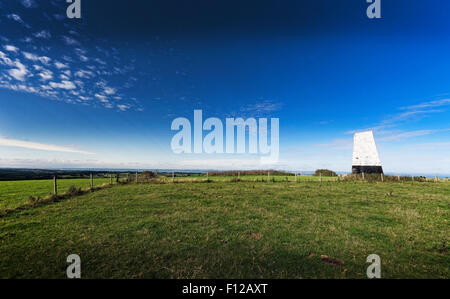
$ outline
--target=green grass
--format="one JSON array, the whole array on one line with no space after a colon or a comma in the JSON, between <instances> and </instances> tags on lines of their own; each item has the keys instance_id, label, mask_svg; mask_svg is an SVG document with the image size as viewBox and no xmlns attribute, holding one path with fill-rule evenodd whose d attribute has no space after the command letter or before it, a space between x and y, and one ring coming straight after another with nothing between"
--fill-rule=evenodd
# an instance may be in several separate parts
<instances>
[{"instance_id":1,"label":"green grass","mask_svg":"<svg viewBox=\"0 0 450 299\"><path fill-rule=\"evenodd\" d=\"M0 181L0 210L5 209L12 209L27 203L30 196L36 197L45 197L53 194L53 180L24 180L22 181ZM90 179L58 179L58 193L64 193L73 185L79 188L90 188ZM110 178L94 178L94 186L98 186L110 182Z\"/></svg>"},{"instance_id":2,"label":"green grass","mask_svg":"<svg viewBox=\"0 0 450 299\"><path fill-rule=\"evenodd\" d=\"M382 264L381 273L383 278L450 278L450 259L448 251L450 224L450 183L421 183L301 182L297 183L227 182L143 184L120 185L69 199L16 212L0 218L0 278L65 278L67 255L75 253L81 256L82 278L366 278L367 256L374 253L380 255ZM331 265L323 262L319 255L325 255L345 262L342 266Z\"/></svg>"},{"instance_id":3,"label":"green grass","mask_svg":"<svg viewBox=\"0 0 450 299\"><path fill-rule=\"evenodd\" d=\"M292 175L291 176L275 175L277 176L270 175L268 178L267 174L265 175L241 175L239 178L240 181L245 182L260 182L270 180L268 181L283 182L287 181L292 182L296 182L296 177ZM204 181L208 179L214 182L227 182L234 181L238 180L238 175L232 176L208 176L208 177L204 174L200 175L193 175L185 177L181 176L173 178L176 181L181 181L179 182L188 181L195 181L200 182ZM321 178L317 176L297 176L297 182L319 182ZM322 177L322 182L329 181L337 181L339 177ZM169 175L163 178L165 181L170 182L172 181L172 177Z\"/></svg>"}]
</instances>

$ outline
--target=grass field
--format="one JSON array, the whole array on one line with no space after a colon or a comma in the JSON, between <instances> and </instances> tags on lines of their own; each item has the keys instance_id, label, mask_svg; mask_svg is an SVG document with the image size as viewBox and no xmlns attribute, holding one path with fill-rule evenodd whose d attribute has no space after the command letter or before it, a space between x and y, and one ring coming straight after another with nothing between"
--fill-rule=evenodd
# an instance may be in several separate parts
<instances>
[{"instance_id":1,"label":"grass field","mask_svg":"<svg viewBox=\"0 0 450 299\"><path fill-rule=\"evenodd\" d=\"M450 257L448 251L450 224L450 183L411 183L317 182L226 182L215 181L208 183L162 183L120 185L79 196L13 213L0 218L0 278L65 278L67 256L74 253L81 256L82 277L87 278L366 278L367 256L374 253L381 257L381 275L385 278L450 278ZM320 255L327 255L329 259L323 259Z\"/></svg>"},{"instance_id":2,"label":"grass field","mask_svg":"<svg viewBox=\"0 0 450 299\"><path fill-rule=\"evenodd\" d=\"M28 202L30 196L37 197L45 197L51 195L53 192L53 180L25 180L21 181L0 181L0 209L9 209L18 207ZM84 189L90 187L90 179L58 179L58 192L63 193L67 191L71 185ZM110 178L94 178L94 186L98 186L110 182Z\"/></svg>"}]
</instances>

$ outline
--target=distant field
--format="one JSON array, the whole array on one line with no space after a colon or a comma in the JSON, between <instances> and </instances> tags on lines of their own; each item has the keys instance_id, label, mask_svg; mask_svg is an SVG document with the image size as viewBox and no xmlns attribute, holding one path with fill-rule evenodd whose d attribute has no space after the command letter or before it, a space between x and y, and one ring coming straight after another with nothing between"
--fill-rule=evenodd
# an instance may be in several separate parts
<instances>
[{"instance_id":1,"label":"distant field","mask_svg":"<svg viewBox=\"0 0 450 299\"><path fill-rule=\"evenodd\" d=\"M53 180L21 180L19 181L0 181L0 209L9 209L18 207L28 202L30 196L36 197L45 197L53 194ZM88 188L90 185L90 181L87 177L86 179L58 179L58 193L62 194L68 190L70 186L74 185L79 188ZM206 175L202 174L194 174L194 175L174 177L176 182L190 181L201 182L207 180ZM239 177L243 181L267 181L268 177L259 175L244 175ZM238 178L237 176L209 176L208 179L214 181L231 181ZM270 176L270 180L280 181L284 181L288 180L294 182L296 176ZM319 181L320 177L308 176L298 176L297 181ZM110 182L110 178L94 178L94 186L98 186ZM336 181L337 177L323 177L322 181ZM167 177L161 176L160 179L168 182L172 182L172 176ZM134 175L130 175L130 179L134 179ZM122 175L123 180L126 175Z\"/></svg>"},{"instance_id":2,"label":"distant field","mask_svg":"<svg viewBox=\"0 0 450 299\"><path fill-rule=\"evenodd\" d=\"M450 183L444 182L375 183L353 182L289 182L216 182L207 183L160 183L119 185L80 196L16 212L0 218L0 278L65 278L67 255L75 253L81 256L83 278L366 278L367 256L375 253L381 257L383 278L450 278L449 234L450 228ZM329 259L322 259L320 255L327 255Z\"/></svg>"},{"instance_id":3,"label":"distant field","mask_svg":"<svg viewBox=\"0 0 450 299\"><path fill-rule=\"evenodd\" d=\"M269 175L271 176L263 175L242 175L238 176L237 174L233 176L210 176L206 177L206 174L201 174L199 175L179 176L174 178L175 181L204 181L208 179L212 181L227 181L238 180L238 178L242 181L246 182L259 181L267 181L269 178L269 181L275 180L275 182L287 181L294 182L296 181L296 177L292 175ZM297 176L297 181L312 181L317 182L321 180L325 182L326 181L336 181L339 179L336 177L323 177L321 178L317 176ZM168 181L172 181L172 176L168 175L164 178Z\"/></svg>"},{"instance_id":4,"label":"distant field","mask_svg":"<svg viewBox=\"0 0 450 299\"><path fill-rule=\"evenodd\" d=\"M0 209L10 208L14 208L28 202L30 196L39 197L45 197L53 193L53 180L25 180L23 181L0 181ZM90 179L58 179L58 192L63 193L67 191L71 185L81 188L88 188L90 185ZM94 186L103 185L101 184L110 182L110 178L94 178Z\"/></svg>"}]
</instances>

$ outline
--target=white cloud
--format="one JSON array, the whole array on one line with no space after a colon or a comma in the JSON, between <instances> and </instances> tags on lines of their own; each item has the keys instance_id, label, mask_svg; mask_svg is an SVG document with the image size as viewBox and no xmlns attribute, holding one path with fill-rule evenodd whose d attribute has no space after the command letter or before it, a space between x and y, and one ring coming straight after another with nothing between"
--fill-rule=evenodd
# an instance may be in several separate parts
<instances>
[{"instance_id":1,"label":"white cloud","mask_svg":"<svg viewBox=\"0 0 450 299\"><path fill-rule=\"evenodd\" d=\"M29 60L35 61L39 61L43 64L48 64L51 60L52 59L46 56L39 56L35 54L27 52L22 52L25 58Z\"/></svg>"},{"instance_id":2,"label":"white cloud","mask_svg":"<svg viewBox=\"0 0 450 299\"><path fill-rule=\"evenodd\" d=\"M94 73L90 71L82 70L75 72L75 76L82 78L88 78L94 76Z\"/></svg>"},{"instance_id":3,"label":"white cloud","mask_svg":"<svg viewBox=\"0 0 450 299\"><path fill-rule=\"evenodd\" d=\"M56 60L55 65L58 69L66 68L70 67L68 65L57 61Z\"/></svg>"},{"instance_id":4,"label":"white cloud","mask_svg":"<svg viewBox=\"0 0 450 299\"><path fill-rule=\"evenodd\" d=\"M97 83L97 87L98 86L103 89L103 93L105 93L107 95L114 95L116 92L117 91L113 88L109 87L105 81L101 81Z\"/></svg>"},{"instance_id":5,"label":"white cloud","mask_svg":"<svg viewBox=\"0 0 450 299\"><path fill-rule=\"evenodd\" d=\"M106 86L104 89L105 94L110 95L112 95L116 93L116 90L114 88L108 87Z\"/></svg>"},{"instance_id":6,"label":"white cloud","mask_svg":"<svg viewBox=\"0 0 450 299\"><path fill-rule=\"evenodd\" d=\"M104 103L108 103L109 102L106 96L102 95L97 93L96 95L95 93L95 97L99 99L100 101Z\"/></svg>"},{"instance_id":7,"label":"white cloud","mask_svg":"<svg viewBox=\"0 0 450 299\"><path fill-rule=\"evenodd\" d=\"M21 3L24 7L28 8L32 8L37 7L37 5L35 1L33 0L21 0Z\"/></svg>"},{"instance_id":8,"label":"white cloud","mask_svg":"<svg viewBox=\"0 0 450 299\"><path fill-rule=\"evenodd\" d=\"M118 107L117 108L122 111L125 111L129 109L130 107L128 105L120 104L116 106Z\"/></svg>"},{"instance_id":9,"label":"white cloud","mask_svg":"<svg viewBox=\"0 0 450 299\"><path fill-rule=\"evenodd\" d=\"M49 39L51 38L51 35L49 31L47 30L43 30L38 32L37 32L33 34L36 38Z\"/></svg>"},{"instance_id":10,"label":"white cloud","mask_svg":"<svg viewBox=\"0 0 450 299\"><path fill-rule=\"evenodd\" d=\"M25 76L26 76L28 72L27 68L19 61L17 59L14 63L14 64L16 68L15 68L8 70L9 75L16 79L16 80L23 81L25 80Z\"/></svg>"},{"instance_id":11,"label":"white cloud","mask_svg":"<svg viewBox=\"0 0 450 299\"><path fill-rule=\"evenodd\" d=\"M72 153L89 154L95 154L90 152L74 149L70 147L67 147L55 145L45 144L33 142L17 140L0 137L0 146L17 147L30 149L37 150L50 151L65 152Z\"/></svg>"},{"instance_id":12,"label":"white cloud","mask_svg":"<svg viewBox=\"0 0 450 299\"><path fill-rule=\"evenodd\" d=\"M383 141L392 141L405 139L410 138L423 136L438 133L450 131L450 129L440 129L438 130L418 130L414 131L404 132L383 137L378 139L378 140Z\"/></svg>"},{"instance_id":13,"label":"white cloud","mask_svg":"<svg viewBox=\"0 0 450 299\"><path fill-rule=\"evenodd\" d=\"M74 89L76 88L75 84L70 81L64 80L61 83L51 82L48 84L53 88L55 88L69 90Z\"/></svg>"},{"instance_id":14,"label":"white cloud","mask_svg":"<svg viewBox=\"0 0 450 299\"><path fill-rule=\"evenodd\" d=\"M427 108L442 107L440 106L450 105L450 99L440 99L442 100L437 100L426 102L421 103L421 104L404 107L402 107L402 109L409 110L422 109Z\"/></svg>"},{"instance_id":15,"label":"white cloud","mask_svg":"<svg viewBox=\"0 0 450 299\"><path fill-rule=\"evenodd\" d=\"M70 46L79 45L80 43L76 40L73 38L66 36L62 36L62 40L63 40L65 44Z\"/></svg>"},{"instance_id":16,"label":"white cloud","mask_svg":"<svg viewBox=\"0 0 450 299\"><path fill-rule=\"evenodd\" d=\"M13 66L13 62L12 61L4 52L0 51L0 63L3 64L10 66Z\"/></svg>"},{"instance_id":17,"label":"white cloud","mask_svg":"<svg viewBox=\"0 0 450 299\"><path fill-rule=\"evenodd\" d=\"M53 72L52 72L49 70L44 70L43 72L39 73L39 75L44 81L47 80L53 79Z\"/></svg>"},{"instance_id":18,"label":"white cloud","mask_svg":"<svg viewBox=\"0 0 450 299\"><path fill-rule=\"evenodd\" d=\"M11 19L20 23L23 23L23 21L21 17L19 15L15 14L8 14L7 17L9 19Z\"/></svg>"},{"instance_id":19,"label":"white cloud","mask_svg":"<svg viewBox=\"0 0 450 299\"><path fill-rule=\"evenodd\" d=\"M11 52L16 52L20 49L12 45L6 45L5 44L4 49Z\"/></svg>"},{"instance_id":20,"label":"white cloud","mask_svg":"<svg viewBox=\"0 0 450 299\"><path fill-rule=\"evenodd\" d=\"M25 27L29 29L32 27L30 26L24 22L20 16L16 14L8 14L6 17L9 19L13 20L21 24Z\"/></svg>"}]
</instances>

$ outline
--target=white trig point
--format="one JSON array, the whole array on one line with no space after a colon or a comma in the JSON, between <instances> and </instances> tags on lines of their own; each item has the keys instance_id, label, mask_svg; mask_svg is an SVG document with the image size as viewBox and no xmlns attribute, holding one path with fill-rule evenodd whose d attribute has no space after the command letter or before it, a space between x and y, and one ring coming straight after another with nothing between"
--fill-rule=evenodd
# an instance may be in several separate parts
<instances>
[{"instance_id":1,"label":"white trig point","mask_svg":"<svg viewBox=\"0 0 450 299\"><path fill-rule=\"evenodd\" d=\"M352 173L356 174L365 173L383 173L382 165L380 160L375 142L372 131L365 131L363 132L355 133L354 138L353 150L352 167Z\"/></svg>"}]
</instances>

